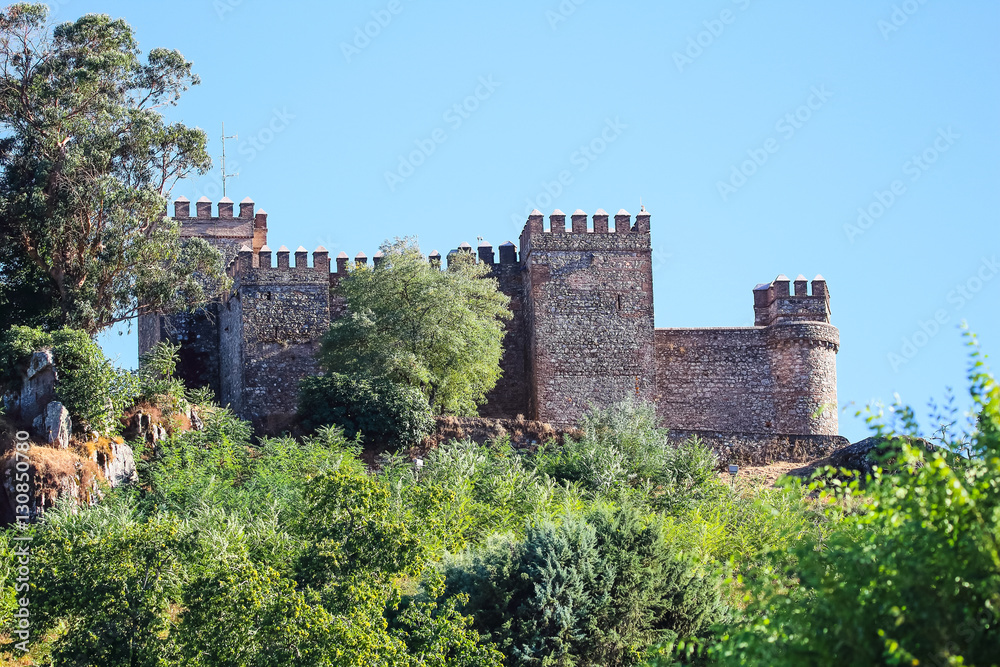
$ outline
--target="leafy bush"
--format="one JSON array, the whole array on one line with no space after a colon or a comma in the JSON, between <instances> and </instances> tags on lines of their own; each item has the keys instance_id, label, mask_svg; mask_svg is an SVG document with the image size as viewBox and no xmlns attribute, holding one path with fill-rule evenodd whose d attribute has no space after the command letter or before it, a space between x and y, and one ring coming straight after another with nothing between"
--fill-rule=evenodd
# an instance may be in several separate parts
<instances>
[{"instance_id":1,"label":"leafy bush","mask_svg":"<svg viewBox=\"0 0 1000 667\"><path fill-rule=\"evenodd\" d=\"M303 427L310 431L326 425L337 425L350 434L360 433L367 439L378 442L408 445L418 442L432 430L433 422L430 407L423 395L417 390L382 377L369 378L332 373L324 376L306 378L301 384L299 411Z\"/></svg>"},{"instance_id":2,"label":"leafy bush","mask_svg":"<svg viewBox=\"0 0 1000 667\"><path fill-rule=\"evenodd\" d=\"M523 542L494 537L485 548L475 550L447 563L445 571L449 592L469 596L466 612L475 619L475 628L502 648L510 665L568 664L582 667L637 664L651 643L668 638L701 634L724 613L716 580L698 575L692 563L670 549L664 541L657 520L640 516L635 510L593 511L587 518L569 518L561 524L545 522L530 528Z\"/></svg>"},{"instance_id":3,"label":"leafy bush","mask_svg":"<svg viewBox=\"0 0 1000 667\"><path fill-rule=\"evenodd\" d=\"M569 440L563 445L551 445L537 456L538 470L557 479L578 482L593 493L603 494L641 487L652 506L669 511L676 511L690 506L699 499L714 476L715 455L696 438L675 445L668 439L668 430L658 427L655 405L627 400L606 409L593 410L585 416L580 426L584 436L578 441Z\"/></svg>"},{"instance_id":4,"label":"leafy bush","mask_svg":"<svg viewBox=\"0 0 1000 667\"><path fill-rule=\"evenodd\" d=\"M69 410L76 431L94 430L111 435L121 429L118 417L134 400L139 393L139 382L134 374L115 367L89 335L83 331L66 328L50 332L15 325L0 339L0 360L3 366L3 377L8 384L19 381L21 371L35 351L47 348L52 350L58 376L55 388L56 398Z\"/></svg>"},{"instance_id":5,"label":"leafy bush","mask_svg":"<svg viewBox=\"0 0 1000 667\"><path fill-rule=\"evenodd\" d=\"M109 666L163 665L169 650L164 637L169 624L168 606L177 596L183 572L182 557L186 550L180 523L167 515L144 520L122 504L74 513L72 507L60 512L46 513L46 522L32 542L31 616L33 636L40 637L62 624L61 632L53 647L52 664L59 666L99 664Z\"/></svg>"},{"instance_id":6,"label":"leafy bush","mask_svg":"<svg viewBox=\"0 0 1000 667\"><path fill-rule=\"evenodd\" d=\"M821 665L844 664L995 664L1000 643L1000 391L1000 387L985 370L982 355L974 349L970 391L978 409L978 427L968 436L973 457L964 460L910 446L906 440L919 436L910 409L897 406L893 413L902 417L896 451L901 451L902 464L893 473L877 470L862 488L857 479L845 484L829 469L811 485L836 521L826 537L807 535L789 548L793 557L787 568L748 579L748 605L736 626L726 630L705 653L718 664ZM879 425L879 435L888 436L886 427ZM959 434L951 444L967 440Z\"/></svg>"}]
</instances>

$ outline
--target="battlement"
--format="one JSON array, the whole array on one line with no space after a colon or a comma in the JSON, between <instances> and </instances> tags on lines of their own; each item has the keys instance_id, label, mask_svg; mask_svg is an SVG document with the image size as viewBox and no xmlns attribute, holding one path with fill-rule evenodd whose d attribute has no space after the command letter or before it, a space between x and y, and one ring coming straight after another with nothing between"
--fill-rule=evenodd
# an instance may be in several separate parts
<instances>
[{"instance_id":1,"label":"battlement","mask_svg":"<svg viewBox=\"0 0 1000 667\"><path fill-rule=\"evenodd\" d=\"M829 291L825 279L818 274L811 283L801 274L794 280L794 292L791 291L792 281L784 275L780 275L769 284L759 284L754 289L755 326L766 326L799 322L813 322L830 323Z\"/></svg>"},{"instance_id":2,"label":"battlement","mask_svg":"<svg viewBox=\"0 0 1000 667\"><path fill-rule=\"evenodd\" d=\"M548 229L546 229L544 215L536 209L529 215L520 237L522 262L532 248L580 248L589 247L595 250L639 250L650 247L650 213L643 207L633 223L631 214L622 208L614 217L614 228L610 226L611 215L599 208L588 222L588 213L578 209L570 216L571 224L568 230L566 224L566 214L557 209L549 217Z\"/></svg>"},{"instance_id":3,"label":"battlement","mask_svg":"<svg viewBox=\"0 0 1000 667\"><path fill-rule=\"evenodd\" d=\"M182 195L174 201L174 219L181 223L180 237L185 238L204 238L218 247L225 249L227 259L231 259L236 248L231 246L245 240L256 254L267 242L267 222L268 214L262 209L255 211L254 201L247 197L239 203L239 215L234 215L234 202L228 198L224 198L217 203L217 216L212 215L213 203L206 197L200 198L196 203L195 217L191 217L191 201Z\"/></svg>"},{"instance_id":4,"label":"battlement","mask_svg":"<svg viewBox=\"0 0 1000 667\"><path fill-rule=\"evenodd\" d=\"M309 252L301 245L294 253L294 264L291 259L293 253L286 247L282 245L275 254L268 245L262 246L256 254L249 245L243 244L227 267L227 274L232 279L241 278L241 282L251 281L256 282L267 281L271 275L277 276L282 273L290 272L309 277L315 275L318 281L329 280L331 263L328 251L322 245L312 252L312 264L309 263Z\"/></svg>"}]
</instances>

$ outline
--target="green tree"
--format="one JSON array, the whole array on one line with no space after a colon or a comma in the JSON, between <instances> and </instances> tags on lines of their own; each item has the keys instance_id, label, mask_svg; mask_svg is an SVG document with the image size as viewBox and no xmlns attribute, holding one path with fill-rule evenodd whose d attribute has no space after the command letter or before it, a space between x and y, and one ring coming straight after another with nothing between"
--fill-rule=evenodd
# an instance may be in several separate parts
<instances>
[{"instance_id":1,"label":"green tree","mask_svg":"<svg viewBox=\"0 0 1000 667\"><path fill-rule=\"evenodd\" d=\"M187 549L181 523L166 515L144 520L120 503L110 506L77 511L68 508L47 515L47 520L37 532L32 549L32 577L30 593L33 635L39 637L61 625L61 630L53 645L52 664L58 667L92 665L133 667L164 664L171 650L167 638L170 602L178 598L183 574L182 556Z\"/></svg>"},{"instance_id":2,"label":"green tree","mask_svg":"<svg viewBox=\"0 0 1000 667\"><path fill-rule=\"evenodd\" d=\"M486 546L448 563L445 570L449 591L470 597L465 611L475 619L474 627L488 639L497 643L508 657L508 665L555 665L601 667L637 664L652 643L682 636L705 634L711 623L722 618L724 611L715 577L700 574L694 564L667 544L656 519L645 518L635 510L624 508L612 511L598 509L585 518L573 517L557 525L548 521L530 528L522 542L494 538Z\"/></svg>"},{"instance_id":3,"label":"green tree","mask_svg":"<svg viewBox=\"0 0 1000 667\"><path fill-rule=\"evenodd\" d=\"M435 412L472 415L499 378L505 320L510 318L507 297L500 293L487 265L475 263L473 256L461 254L445 272L427 262L412 239L397 239L382 245L383 259L375 269L357 268L341 281L336 293L346 301L350 315L335 322L323 343L320 360L328 371L356 376L384 374L393 381L420 389Z\"/></svg>"},{"instance_id":4,"label":"green tree","mask_svg":"<svg viewBox=\"0 0 1000 667\"><path fill-rule=\"evenodd\" d=\"M203 303L226 282L219 253L202 240L179 241L179 224L165 216L166 195L176 180L210 167L204 131L164 122L159 110L176 102L182 92L199 80L178 51L153 48L143 62L131 27L122 20L94 14L49 28L46 5L19 3L0 11L0 307L0 327L16 323L79 328L91 333L142 314L195 307Z\"/></svg>"}]
</instances>

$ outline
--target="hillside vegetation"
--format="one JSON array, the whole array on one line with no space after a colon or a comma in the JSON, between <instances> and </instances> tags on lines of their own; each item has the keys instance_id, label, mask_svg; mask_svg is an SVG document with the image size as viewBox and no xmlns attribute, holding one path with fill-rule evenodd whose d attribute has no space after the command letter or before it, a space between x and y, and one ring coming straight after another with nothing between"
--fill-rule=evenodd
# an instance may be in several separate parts
<instances>
[{"instance_id":1,"label":"hillside vegetation","mask_svg":"<svg viewBox=\"0 0 1000 667\"><path fill-rule=\"evenodd\" d=\"M586 416L578 439L521 451L505 442L448 441L415 462L399 454L383 456L374 470L361 463L361 443L330 426L305 439L280 438L252 441L250 427L221 408L206 406L204 429L178 432L142 451L139 484L110 491L99 505L83 509L69 500L32 526L30 591L15 594L15 568L0 569L0 607L9 641L4 649L22 665L344 665L995 664L998 641L1000 498L1000 391L974 348L971 384L979 419L965 436L947 435L934 455L906 444L917 432L909 410L870 417L887 438L897 435L893 466L861 481L846 471L825 471L809 484L774 488L733 487L717 477L713 455L695 440L672 448L649 406L626 403ZM18 653L14 613L23 594L31 599L31 653ZM0 536L5 563L12 563L14 529ZM158 378L169 395L174 380Z\"/></svg>"}]
</instances>

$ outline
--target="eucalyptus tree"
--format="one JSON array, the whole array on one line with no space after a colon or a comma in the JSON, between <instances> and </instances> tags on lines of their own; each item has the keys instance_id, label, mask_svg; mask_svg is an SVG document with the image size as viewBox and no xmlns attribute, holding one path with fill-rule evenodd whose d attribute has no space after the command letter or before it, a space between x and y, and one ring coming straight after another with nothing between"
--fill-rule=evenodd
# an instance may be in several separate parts
<instances>
[{"instance_id":1,"label":"eucalyptus tree","mask_svg":"<svg viewBox=\"0 0 1000 667\"><path fill-rule=\"evenodd\" d=\"M0 325L25 324L48 327L69 326L92 333L143 314L196 307L210 299L226 282L219 253L202 240L181 241L178 224L166 216L166 196L179 178L206 171L211 165L203 130L165 121L162 110L176 103L184 91L199 81L190 64L177 50L155 48L143 57L132 28L123 20L93 13L52 27L46 5L21 3L0 10Z\"/></svg>"}]
</instances>

